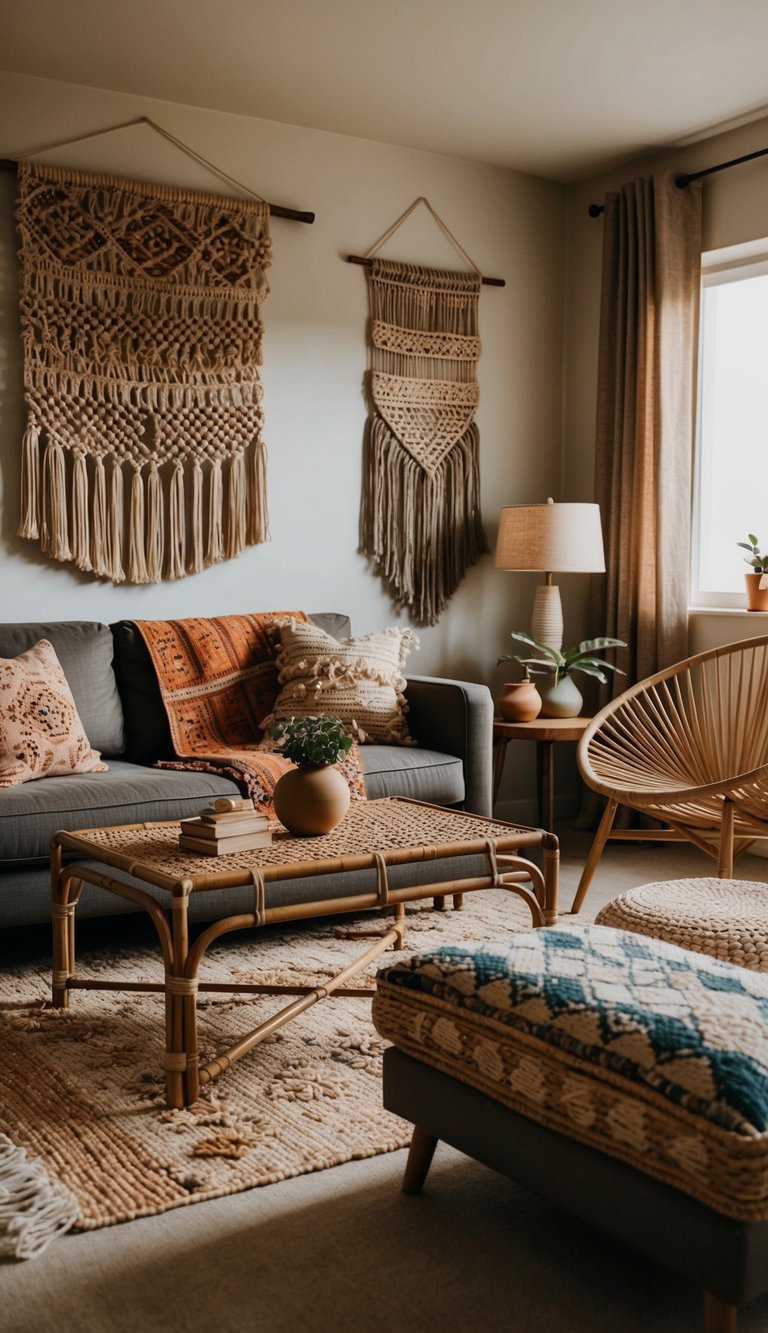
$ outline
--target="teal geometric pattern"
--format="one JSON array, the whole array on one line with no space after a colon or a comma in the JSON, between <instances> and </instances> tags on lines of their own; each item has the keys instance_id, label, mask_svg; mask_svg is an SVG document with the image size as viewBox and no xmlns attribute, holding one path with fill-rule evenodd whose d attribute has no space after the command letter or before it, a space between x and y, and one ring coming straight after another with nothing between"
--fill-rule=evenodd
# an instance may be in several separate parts
<instances>
[{"instance_id":1,"label":"teal geometric pattern","mask_svg":"<svg viewBox=\"0 0 768 1333\"><path fill-rule=\"evenodd\" d=\"M652 939L602 926L587 926L537 929L519 933L504 942L472 946L446 946L418 954L378 971L378 978L393 985L430 994L447 1003L528 1033L589 1065L605 1069L645 1086L724 1128L752 1138L768 1129L768 976Z\"/></svg>"}]
</instances>

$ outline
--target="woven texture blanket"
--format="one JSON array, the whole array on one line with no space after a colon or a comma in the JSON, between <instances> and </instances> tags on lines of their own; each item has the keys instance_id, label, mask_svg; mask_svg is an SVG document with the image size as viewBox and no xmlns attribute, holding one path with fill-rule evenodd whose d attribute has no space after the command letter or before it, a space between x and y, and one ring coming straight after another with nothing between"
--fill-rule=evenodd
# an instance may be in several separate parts
<instances>
[{"instance_id":1,"label":"woven texture blanket","mask_svg":"<svg viewBox=\"0 0 768 1333\"><path fill-rule=\"evenodd\" d=\"M277 779L295 766L273 750L270 738L263 735L262 720L272 713L279 689L276 661L277 637L274 631L280 619L288 616L305 622L308 618L302 611L160 621L135 621L152 659L168 720L176 758L158 766L223 774L243 783L259 809L273 817L272 796ZM348 781L353 799L366 797L359 750L354 745L340 770Z\"/></svg>"},{"instance_id":2,"label":"woven texture blanket","mask_svg":"<svg viewBox=\"0 0 768 1333\"><path fill-rule=\"evenodd\" d=\"M271 256L268 205L258 199L238 199L27 163L19 165L17 220L21 243L21 309L27 425L23 446L20 536L38 540L45 554L116 582L148 583L196 572L268 538L260 366L262 337L261 304L268 291L265 274Z\"/></svg>"}]
</instances>

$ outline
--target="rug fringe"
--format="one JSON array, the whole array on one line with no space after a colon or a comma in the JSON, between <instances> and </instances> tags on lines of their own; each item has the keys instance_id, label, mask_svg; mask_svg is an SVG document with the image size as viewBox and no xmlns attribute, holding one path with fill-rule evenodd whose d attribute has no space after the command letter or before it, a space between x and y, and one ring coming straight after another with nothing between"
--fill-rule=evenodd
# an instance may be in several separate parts
<instances>
[{"instance_id":1,"label":"rug fringe","mask_svg":"<svg viewBox=\"0 0 768 1333\"><path fill-rule=\"evenodd\" d=\"M71 1229L79 1214L79 1205L74 1197L63 1185L52 1183L42 1162L28 1159L26 1150L15 1146L6 1135L0 1133L0 1255L21 1259L37 1258L53 1239Z\"/></svg>"}]
</instances>

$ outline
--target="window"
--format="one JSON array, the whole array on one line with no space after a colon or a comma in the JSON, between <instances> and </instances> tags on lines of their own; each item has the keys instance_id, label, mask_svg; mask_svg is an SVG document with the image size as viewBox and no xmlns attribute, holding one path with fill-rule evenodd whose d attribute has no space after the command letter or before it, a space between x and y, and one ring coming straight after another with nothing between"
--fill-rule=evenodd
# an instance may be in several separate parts
<instances>
[{"instance_id":1,"label":"window","mask_svg":"<svg viewBox=\"0 0 768 1333\"><path fill-rule=\"evenodd\" d=\"M750 572L736 543L755 533L763 552L768 551L768 239L705 254L702 258L702 296L700 342L699 393L692 559L692 603L699 606L745 607L743 573Z\"/></svg>"}]
</instances>

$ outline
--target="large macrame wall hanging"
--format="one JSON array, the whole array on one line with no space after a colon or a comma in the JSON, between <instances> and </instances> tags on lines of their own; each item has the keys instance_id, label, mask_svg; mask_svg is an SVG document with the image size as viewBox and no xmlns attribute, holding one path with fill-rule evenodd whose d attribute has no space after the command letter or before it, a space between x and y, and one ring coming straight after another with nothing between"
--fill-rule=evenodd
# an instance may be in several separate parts
<instances>
[{"instance_id":1,"label":"large macrame wall hanging","mask_svg":"<svg viewBox=\"0 0 768 1333\"><path fill-rule=\"evenodd\" d=\"M361 547L397 605L408 608L415 624L434 625L468 569L488 549L481 520L478 429L474 420L479 398L476 369L482 346L477 332L481 274L425 199L417 200L372 249L376 251L420 202L425 203L436 220L472 266L473 272L452 272L367 257L371 321L371 410L366 438L361 515Z\"/></svg>"},{"instance_id":2,"label":"large macrame wall hanging","mask_svg":"<svg viewBox=\"0 0 768 1333\"><path fill-rule=\"evenodd\" d=\"M265 272L270 260L269 205L258 198L239 199L141 183L105 175L20 163L18 169L18 224L21 237L21 309L27 425L23 447L21 536L38 540L47 555L117 582L148 583L196 572L268 538L265 456L262 440L261 305L268 291Z\"/></svg>"}]
</instances>

